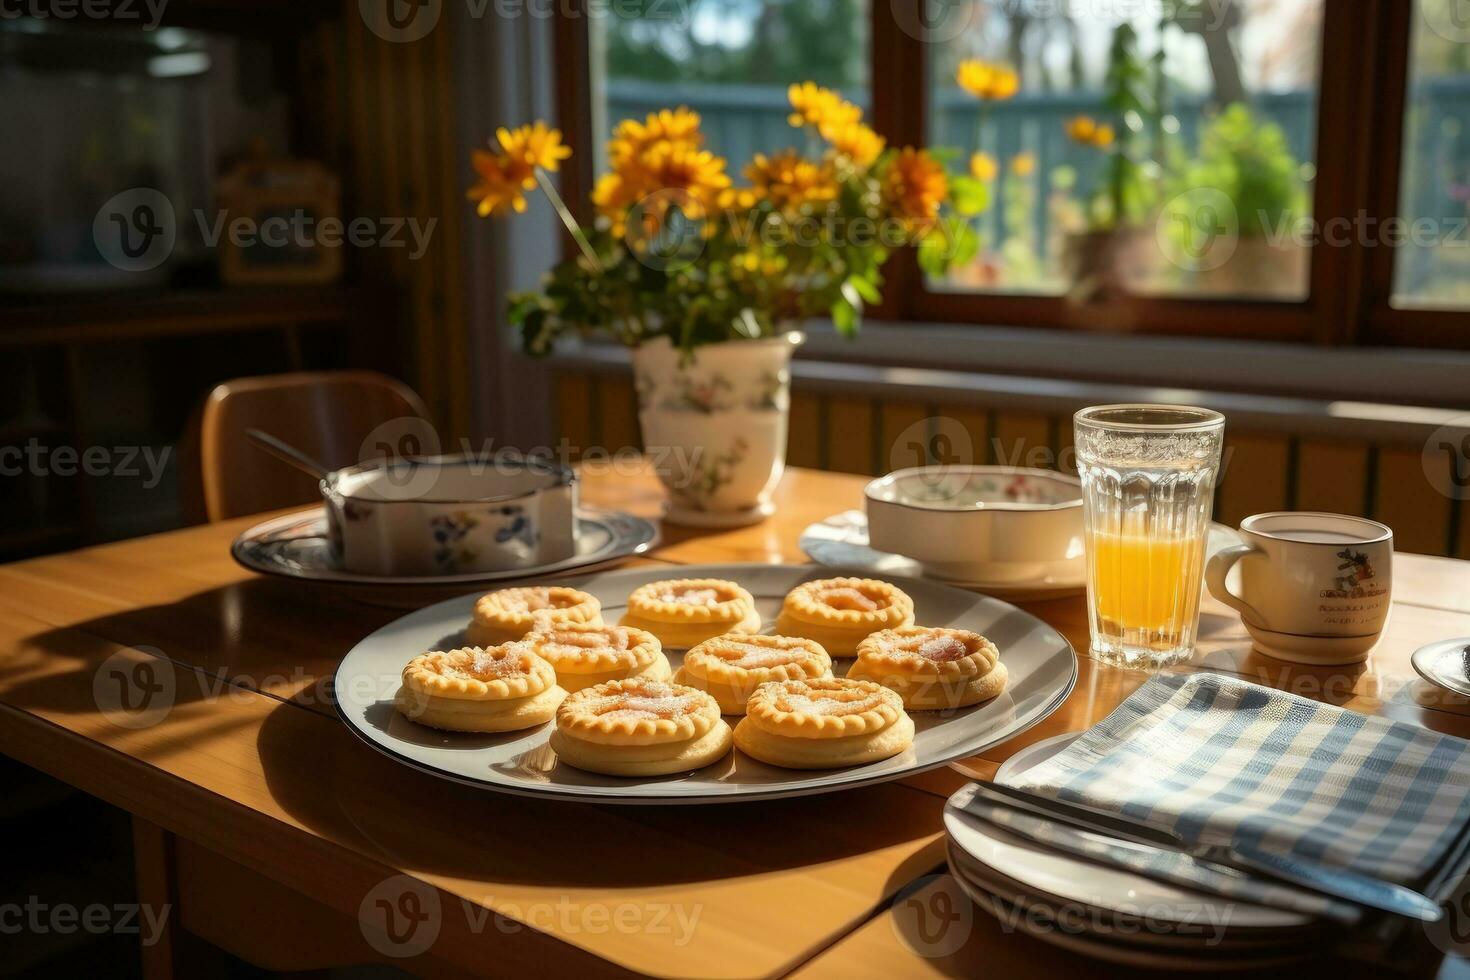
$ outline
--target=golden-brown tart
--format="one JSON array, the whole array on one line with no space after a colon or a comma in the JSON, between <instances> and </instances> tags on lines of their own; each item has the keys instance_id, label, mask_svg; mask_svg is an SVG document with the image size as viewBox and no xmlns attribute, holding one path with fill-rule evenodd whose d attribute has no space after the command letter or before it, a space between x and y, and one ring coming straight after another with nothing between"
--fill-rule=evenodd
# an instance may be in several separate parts
<instances>
[{"instance_id":1,"label":"golden-brown tart","mask_svg":"<svg viewBox=\"0 0 1470 980\"><path fill-rule=\"evenodd\" d=\"M754 633L760 629L761 621L750 593L736 583L718 579L677 579L652 582L638 588L630 595L621 624L645 630L656 635L666 649L688 648L712 637L734 632Z\"/></svg>"},{"instance_id":2,"label":"golden-brown tart","mask_svg":"<svg viewBox=\"0 0 1470 980\"><path fill-rule=\"evenodd\" d=\"M832 657L853 657L861 640L877 631L911 625L914 621L914 606L909 596L892 584L880 580L856 578L833 578L805 582L789 592L785 599L775 627L777 634L806 637L818 641Z\"/></svg>"},{"instance_id":3,"label":"golden-brown tart","mask_svg":"<svg viewBox=\"0 0 1470 980\"><path fill-rule=\"evenodd\" d=\"M831 676L831 658L817 642L806 638L736 633L712 638L693 647L685 654L681 668L674 674L674 682L707 691L715 698L724 714L744 714L749 697L759 685L767 682Z\"/></svg>"},{"instance_id":4,"label":"golden-brown tart","mask_svg":"<svg viewBox=\"0 0 1470 980\"><path fill-rule=\"evenodd\" d=\"M732 739L730 727L720 716L719 706L707 692L640 677L606 682L569 695L557 711L556 728L549 741L560 760L583 770L618 776L649 776L691 771L713 763L729 751Z\"/></svg>"},{"instance_id":5,"label":"golden-brown tart","mask_svg":"<svg viewBox=\"0 0 1470 980\"><path fill-rule=\"evenodd\" d=\"M468 648L424 653L410 661L402 671L402 682L394 702L398 711L411 720L440 729L464 732L492 732L513 731L533 727L551 720L567 692L557 684L554 669L523 643L511 643L489 648Z\"/></svg>"},{"instance_id":6,"label":"golden-brown tart","mask_svg":"<svg viewBox=\"0 0 1470 980\"><path fill-rule=\"evenodd\" d=\"M741 751L761 761L788 768L805 769L835 768L873 762L900 754L912 745L915 728L896 693L874 682L841 678L820 678L767 683L756 689L748 701L746 716L734 729L735 744Z\"/></svg>"},{"instance_id":7,"label":"golden-brown tart","mask_svg":"<svg viewBox=\"0 0 1470 980\"><path fill-rule=\"evenodd\" d=\"M558 683L570 693L611 680L633 677L645 677L652 680L668 680L673 670L657 638L644 630L623 626L569 626L536 630L525 637L525 642L555 669Z\"/></svg>"},{"instance_id":8,"label":"golden-brown tart","mask_svg":"<svg viewBox=\"0 0 1470 980\"><path fill-rule=\"evenodd\" d=\"M465 631L469 645L486 647L520 639L534 629L545 627L579 625L597 626L602 624L600 603L593 595L571 588L558 586L535 586L501 589L480 597L475 604L472 621Z\"/></svg>"},{"instance_id":9,"label":"golden-brown tart","mask_svg":"<svg viewBox=\"0 0 1470 980\"><path fill-rule=\"evenodd\" d=\"M875 681L898 693L906 707L912 709L938 709L963 707L993 698L1002 692L1007 680L1007 671L994 644L979 634L966 630L909 626L898 629L881 631L869 636L859 645L858 658L848 672L847 677Z\"/></svg>"}]
</instances>

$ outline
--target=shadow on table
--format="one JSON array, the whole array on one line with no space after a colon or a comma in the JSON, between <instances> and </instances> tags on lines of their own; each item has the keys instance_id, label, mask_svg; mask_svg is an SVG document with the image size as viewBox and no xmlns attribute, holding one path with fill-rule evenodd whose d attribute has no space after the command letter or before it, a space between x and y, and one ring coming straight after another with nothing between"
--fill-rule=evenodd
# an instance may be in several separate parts
<instances>
[{"instance_id":1,"label":"shadow on table","mask_svg":"<svg viewBox=\"0 0 1470 980\"><path fill-rule=\"evenodd\" d=\"M890 847L910 848L884 892L890 892L943 860L937 840L926 846L940 828L941 797L891 783L817 797L720 805L631 806L587 804L514 796L458 784L410 768L364 745L342 725L282 704L261 725L256 744L272 797L293 817L325 837L351 844L392 867L497 883L559 887L648 887L734 878L820 865Z\"/></svg>"}]
</instances>

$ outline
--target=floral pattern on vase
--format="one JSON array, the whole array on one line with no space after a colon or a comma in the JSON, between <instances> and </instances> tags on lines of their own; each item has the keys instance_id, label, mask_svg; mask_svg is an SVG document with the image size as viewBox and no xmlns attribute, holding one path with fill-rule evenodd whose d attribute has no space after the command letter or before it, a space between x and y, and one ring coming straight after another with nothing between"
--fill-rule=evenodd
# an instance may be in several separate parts
<instances>
[{"instance_id":1,"label":"floral pattern on vase","mask_svg":"<svg viewBox=\"0 0 1470 980\"><path fill-rule=\"evenodd\" d=\"M777 337L706 344L685 355L662 337L634 349L633 362L643 442L670 497L667 518L674 523L735 525L757 521L772 512L771 494L784 469L789 411L790 357L803 338L798 332Z\"/></svg>"}]
</instances>

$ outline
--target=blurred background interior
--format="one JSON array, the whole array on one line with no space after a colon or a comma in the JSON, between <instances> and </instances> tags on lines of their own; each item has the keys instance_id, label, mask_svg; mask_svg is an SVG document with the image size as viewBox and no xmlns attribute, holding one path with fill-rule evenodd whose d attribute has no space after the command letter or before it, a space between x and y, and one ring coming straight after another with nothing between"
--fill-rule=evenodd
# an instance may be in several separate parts
<instances>
[{"instance_id":1,"label":"blurred background interior","mask_svg":"<svg viewBox=\"0 0 1470 980\"><path fill-rule=\"evenodd\" d=\"M1227 465L1216 506L1222 522L1277 508L1369 514L1394 526L1401 550L1470 557L1470 447L1436 443L1435 432L1470 411L1470 29L1456 0L1159 0L1155 3L883 2L871 0L638 0L504 4L443 0L181 0L98 6L104 17L40 0L0 16L0 464L0 561L179 527L211 516L200 485L197 429L201 402L218 383L256 375L353 369L383 372L418 392L442 444L635 448L640 440L624 352L592 343L536 363L522 357L503 322L505 293L531 285L567 246L544 200L516 224L478 221L466 199L469 152L502 125L552 118L577 153L560 178L568 202L584 202L613 124L679 102L701 112L712 149L737 161L790 144L785 87L810 78L862 104L889 142L951 145L988 185L993 204L976 222L983 246L974 261L936 281L902 255L889 266L886 300L851 344L818 322L794 370L790 463L875 475L910 462L895 437L926 418L958 419L975 463L1051 460L1070 443L1070 412L1103 401L1187 401L1222 408L1230 417ZM331 250L251 247L217 234L222 215L369 218L372 240ZM955 84L957 63L972 57L1014 66L1021 89L1004 102L978 103ZM36 793L7 794L8 820L47 824L58 834L89 818L34 781ZM160 218L160 197L173 212L164 256L126 254L106 213ZM30 949L19 969L108 960L107 948ZM1113 142L1081 139L1069 124L1080 115L1115 123ZM1199 195L1224 195L1216 228L1198 227ZM1232 247L1218 262L1209 250L1222 229ZM106 877L107 862L82 862L75 873Z\"/></svg>"}]
</instances>

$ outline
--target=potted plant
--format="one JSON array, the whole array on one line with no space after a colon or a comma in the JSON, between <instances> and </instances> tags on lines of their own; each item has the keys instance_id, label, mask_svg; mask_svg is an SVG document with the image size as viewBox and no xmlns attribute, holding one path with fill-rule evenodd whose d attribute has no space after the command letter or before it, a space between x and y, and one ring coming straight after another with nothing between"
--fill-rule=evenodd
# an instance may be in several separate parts
<instances>
[{"instance_id":1,"label":"potted plant","mask_svg":"<svg viewBox=\"0 0 1470 980\"><path fill-rule=\"evenodd\" d=\"M1126 293L1148 277L1148 224L1157 207L1157 187L1160 169L1152 157L1144 129L1159 110L1150 81L1150 69L1137 52L1137 34L1126 22L1115 29L1109 52L1103 104L1117 124L1082 115L1066 121L1066 133L1075 142L1098 150L1106 156L1096 186L1082 208L1083 226L1070 231L1064 244L1063 266L1072 284L1068 296L1079 303Z\"/></svg>"},{"instance_id":2,"label":"potted plant","mask_svg":"<svg viewBox=\"0 0 1470 980\"><path fill-rule=\"evenodd\" d=\"M547 195L577 244L578 252L551 269L539 290L511 297L508 312L528 354L543 355L566 333L608 337L631 347L643 440L670 495L668 519L685 524L732 525L758 520L772 512L771 494L783 470L789 408L789 360L803 337L794 327L809 316L828 314L841 334L855 333L865 304L880 301L881 268L893 249L916 246L927 269L972 260L977 242L966 221L954 219L984 205L960 178L948 175L944 157L922 148L890 148L863 120L861 110L830 90L806 82L789 88L790 124L804 132L809 150L756 155L742 171L748 184L735 185L724 160L705 147L698 113L679 107L619 123L608 146L609 171L598 179L591 197L597 221L586 230L576 222L547 177L570 153L558 132L540 123L497 132L498 145L473 156L479 180L469 193L483 215L525 210L525 195L538 188Z\"/></svg>"},{"instance_id":3,"label":"potted plant","mask_svg":"<svg viewBox=\"0 0 1470 980\"><path fill-rule=\"evenodd\" d=\"M1298 233L1308 206L1306 180L1280 126L1258 120L1247 106L1234 102L1212 120L1201 136L1198 156L1185 167L1163 216L1165 252L1182 270L1191 292L1206 295L1298 299L1306 289L1309 249Z\"/></svg>"}]
</instances>

